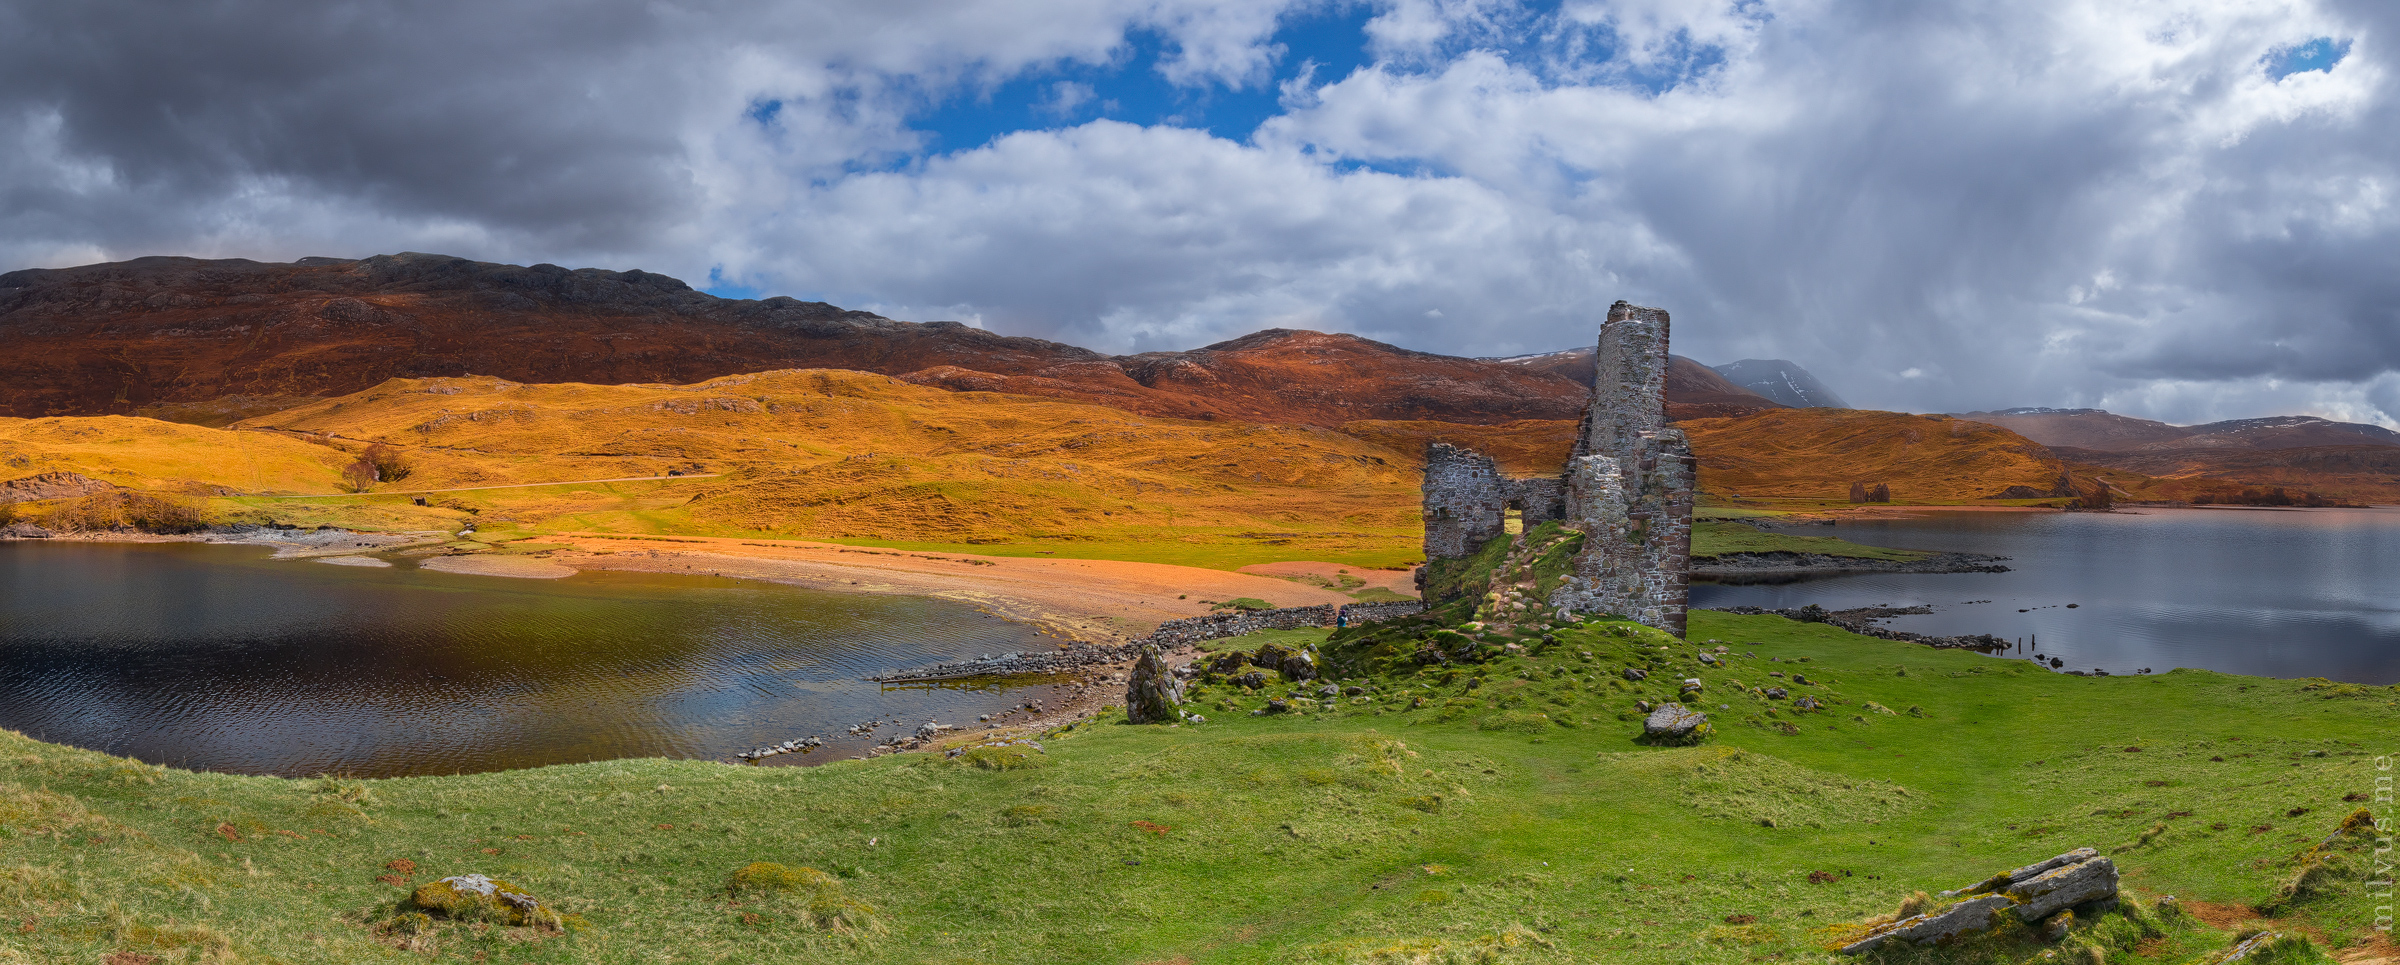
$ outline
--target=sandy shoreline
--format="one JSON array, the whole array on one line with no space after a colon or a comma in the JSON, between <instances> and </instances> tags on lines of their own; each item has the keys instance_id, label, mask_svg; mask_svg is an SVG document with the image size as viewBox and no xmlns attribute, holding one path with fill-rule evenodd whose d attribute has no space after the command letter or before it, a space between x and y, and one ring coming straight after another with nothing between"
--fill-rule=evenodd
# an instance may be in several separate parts
<instances>
[{"instance_id":1,"label":"sandy shoreline","mask_svg":"<svg viewBox=\"0 0 2400 965\"><path fill-rule=\"evenodd\" d=\"M661 538L568 534L542 536L542 542L571 547L548 555L549 562L578 569L701 574L769 581L821 589L928 596L965 602L1011 620L1040 625L1070 639L1111 644L1141 636L1163 621L1211 613L1209 602L1249 597L1279 606L1354 603L1349 595L1298 581L1263 575L1162 564L1080 559L1041 559L879 549L807 541L685 537ZM1353 573L1380 573L1389 581L1393 572L1350 568ZM1283 565L1337 569L1331 563Z\"/></svg>"}]
</instances>

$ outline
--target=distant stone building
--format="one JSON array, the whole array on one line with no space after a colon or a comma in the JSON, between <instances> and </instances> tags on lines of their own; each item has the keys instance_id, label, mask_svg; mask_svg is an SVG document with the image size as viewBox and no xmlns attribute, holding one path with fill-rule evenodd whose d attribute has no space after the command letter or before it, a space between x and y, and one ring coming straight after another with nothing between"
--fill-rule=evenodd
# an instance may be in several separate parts
<instances>
[{"instance_id":1,"label":"distant stone building","mask_svg":"<svg viewBox=\"0 0 2400 965\"><path fill-rule=\"evenodd\" d=\"M1526 530L1555 519L1586 537L1570 573L1544 602L1555 609L1587 614L1615 613L1681 636L1685 630L1695 467L1684 433L1666 425L1665 396L1669 333L1668 313L1619 301L1611 307L1599 334L1594 394L1574 449L1558 477L1508 478L1482 453L1437 442L1428 446L1424 483L1425 552L1429 563L1474 555L1495 538L1506 538L1508 512L1517 511Z\"/></svg>"}]
</instances>

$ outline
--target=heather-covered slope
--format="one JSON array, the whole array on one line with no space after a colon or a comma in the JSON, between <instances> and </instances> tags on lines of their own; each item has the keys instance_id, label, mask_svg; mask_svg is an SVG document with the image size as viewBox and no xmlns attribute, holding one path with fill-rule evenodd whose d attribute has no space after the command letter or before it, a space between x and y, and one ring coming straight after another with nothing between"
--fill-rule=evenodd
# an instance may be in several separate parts
<instances>
[{"instance_id":1,"label":"heather-covered slope","mask_svg":"<svg viewBox=\"0 0 2400 965\"><path fill-rule=\"evenodd\" d=\"M1739 418L1694 420L1681 423L1700 462L1701 488L1715 497L1846 499L1852 482L1889 485L1895 502L1980 500L2019 485L2047 492L2054 488L2061 464L2044 448L2014 433L1982 423L1946 417L1844 409L1784 409Z\"/></svg>"}]
</instances>

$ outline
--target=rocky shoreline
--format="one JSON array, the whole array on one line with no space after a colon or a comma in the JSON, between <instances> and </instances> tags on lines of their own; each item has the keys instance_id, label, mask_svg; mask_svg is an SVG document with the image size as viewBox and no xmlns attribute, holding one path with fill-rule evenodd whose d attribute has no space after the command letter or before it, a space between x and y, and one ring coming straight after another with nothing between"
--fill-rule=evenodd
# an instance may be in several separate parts
<instances>
[{"instance_id":1,"label":"rocky shoreline","mask_svg":"<svg viewBox=\"0 0 2400 965\"><path fill-rule=\"evenodd\" d=\"M1758 553L1735 553L1696 558L1692 577L1727 584L1780 583L1820 577L1866 574L2008 573L2007 557L1965 553L1939 553L1919 560L1898 561L1782 551Z\"/></svg>"},{"instance_id":2,"label":"rocky shoreline","mask_svg":"<svg viewBox=\"0 0 2400 965\"><path fill-rule=\"evenodd\" d=\"M1870 607L1833 611L1812 604L1801 608L1770 609L1753 606L1714 608L1719 612L1742 615L1779 615L1796 621L1824 623L1855 634L1896 641L1916 643L1937 649L1964 649L1990 654L2010 649L2016 645L2012 641L1987 634L1974 634L1940 637L1888 629L1878 625L1874 621L1905 615L1919 615L1933 612L1930 606L1900 607Z\"/></svg>"},{"instance_id":3,"label":"rocky shoreline","mask_svg":"<svg viewBox=\"0 0 2400 965\"><path fill-rule=\"evenodd\" d=\"M1068 673L1103 666L1113 667L1138 656L1137 647L1132 644L1110 646L1084 643L1068 643L1051 652L1013 652L997 655L985 655L942 663L898 673L867 677L868 681L886 684L920 683L983 677Z\"/></svg>"}]
</instances>

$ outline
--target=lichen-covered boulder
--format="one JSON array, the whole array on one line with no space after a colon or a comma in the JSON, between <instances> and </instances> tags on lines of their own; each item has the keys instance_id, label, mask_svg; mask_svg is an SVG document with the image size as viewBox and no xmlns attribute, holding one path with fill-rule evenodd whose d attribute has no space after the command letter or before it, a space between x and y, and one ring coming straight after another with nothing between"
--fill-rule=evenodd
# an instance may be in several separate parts
<instances>
[{"instance_id":1,"label":"lichen-covered boulder","mask_svg":"<svg viewBox=\"0 0 2400 965\"><path fill-rule=\"evenodd\" d=\"M1145 644L1129 676L1126 695L1127 714L1130 724L1179 722L1184 691L1182 681L1173 674L1157 647Z\"/></svg>"},{"instance_id":2,"label":"lichen-covered boulder","mask_svg":"<svg viewBox=\"0 0 2400 965\"><path fill-rule=\"evenodd\" d=\"M2013 902L2005 895L1991 894L1972 897L1947 907L1875 927L1863 935L1851 937L1837 949L1844 954L1863 954L1890 940L1926 945L1989 929L1997 922L1997 916Z\"/></svg>"},{"instance_id":3,"label":"lichen-covered boulder","mask_svg":"<svg viewBox=\"0 0 2400 965\"><path fill-rule=\"evenodd\" d=\"M1628 667L1622 671L1623 678L1628 681L1638 682L1647 678L1647 671L1641 668L1633 667Z\"/></svg>"},{"instance_id":4,"label":"lichen-covered boulder","mask_svg":"<svg viewBox=\"0 0 2400 965\"><path fill-rule=\"evenodd\" d=\"M457 920L490 922L508 925L558 927L562 920L556 911L523 889L504 881L476 873L443 878L420 886L413 892L410 901L416 907Z\"/></svg>"},{"instance_id":5,"label":"lichen-covered boulder","mask_svg":"<svg viewBox=\"0 0 2400 965\"><path fill-rule=\"evenodd\" d=\"M1296 682L1315 679L1319 674L1313 654L1305 651L1292 653L1284 658L1277 668L1285 678Z\"/></svg>"},{"instance_id":6,"label":"lichen-covered boulder","mask_svg":"<svg viewBox=\"0 0 2400 965\"><path fill-rule=\"evenodd\" d=\"M1944 898L1964 896L1954 905L1906 918L1868 922L1838 937L1827 947L1848 954L1862 954L1892 939L1928 945L1995 926L2001 913L2047 933L2059 931L2072 920L2058 917L2079 906L2099 906L2118 897L2118 876L2112 861L2090 848L2081 848L2036 863L1994 875L1966 888L1943 893Z\"/></svg>"},{"instance_id":7,"label":"lichen-covered boulder","mask_svg":"<svg viewBox=\"0 0 2400 965\"><path fill-rule=\"evenodd\" d=\"M2017 915L2021 920L2032 922L2072 906L2113 898L2118 892L2119 876L2110 859L2097 856L2096 851L2079 860L2058 864L2034 874L2021 877L2014 874L2004 894L2018 902Z\"/></svg>"},{"instance_id":8,"label":"lichen-covered boulder","mask_svg":"<svg viewBox=\"0 0 2400 965\"><path fill-rule=\"evenodd\" d=\"M1703 739L1711 730L1706 713L1689 709L1678 703L1665 703L1652 710L1644 721L1644 740L1651 743L1677 745L1695 743Z\"/></svg>"}]
</instances>

